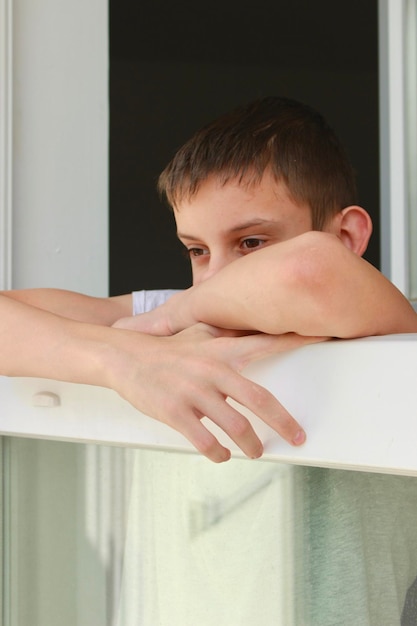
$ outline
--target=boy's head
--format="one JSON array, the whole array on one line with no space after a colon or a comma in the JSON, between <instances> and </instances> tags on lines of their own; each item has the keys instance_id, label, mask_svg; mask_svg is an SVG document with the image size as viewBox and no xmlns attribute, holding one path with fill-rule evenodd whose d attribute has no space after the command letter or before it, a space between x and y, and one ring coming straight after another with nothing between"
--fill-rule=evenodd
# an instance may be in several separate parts
<instances>
[{"instance_id":1,"label":"boy's head","mask_svg":"<svg viewBox=\"0 0 417 626\"><path fill-rule=\"evenodd\" d=\"M159 178L159 189L174 209L179 238L189 251L195 284L205 280L232 261L261 247L290 239L311 230L323 230L338 236L346 246L361 255L365 251L372 228L370 217L362 208L355 205L356 195L354 172L336 136L319 113L304 105L284 98L265 98L224 115L195 134L176 154Z\"/></svg>"},{"instance_id":2,"label":"boy's head","mask_svg":"<svg viewBox=\"0 0 417 626\"><path fill-rule=\"evenodd\" d=\"M356 188L354 171L337 137L321 115L308 106L287 98L267 97L237 108L231 112L220 117L197 132L179 150L160 176L158 187L161 194L166 197L171 206L177 208L183 200L190 200L198 191L202 183L212 176L223 185L233 180L246 187L256 186L266 172L270 172L274 180L285 184L291 197L296 203L308 205L311 211L313 230L322 230L330 218L342 209L356 203Z\"/></svg>"}]
</instances>

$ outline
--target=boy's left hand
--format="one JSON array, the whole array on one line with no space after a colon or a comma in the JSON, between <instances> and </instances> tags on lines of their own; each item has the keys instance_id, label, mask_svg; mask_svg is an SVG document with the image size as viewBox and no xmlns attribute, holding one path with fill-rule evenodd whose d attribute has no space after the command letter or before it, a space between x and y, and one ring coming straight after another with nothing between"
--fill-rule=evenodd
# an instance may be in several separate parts
<instances>
[{"instance_id":1,"label":"boy's left hand","mask_svg":"<svg viewBox=\"0 0 417 626\"><path fill-rule=\"evenodd\" d=\"M160 307L159 307L149 312L133 316L122 318L116 321L112 326L119 329L132 330L158 336L168 336L173 334L169 329L167 321L159 312Z\"/></svg>"},{"instance_id":2,"label":"boy's left hand","mask_svg":"<svg viewBox=\"0 0 417 626\"><path fill-rule=\"evenodd\" d=\"M113 327L121 329L134 330L144 333L156 336L171 336L197 323L189 314L187 305L183 306L185 302L187 291L172 296L163 304L148 312L133 316L121 318L114 323Z\"/></svg>"}]
</instances>

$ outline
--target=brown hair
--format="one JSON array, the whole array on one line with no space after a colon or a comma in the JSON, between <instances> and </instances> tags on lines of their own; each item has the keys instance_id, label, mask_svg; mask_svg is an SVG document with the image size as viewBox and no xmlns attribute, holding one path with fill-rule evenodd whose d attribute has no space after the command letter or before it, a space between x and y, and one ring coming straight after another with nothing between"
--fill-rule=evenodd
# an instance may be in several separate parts
<instances>
[{"instance_id":1,"label":"brown hair","mask_svg":"<svg viewBox=\"0 0 417 626\"><path fill-rule=\"evenodd\" d=\"M197 131L178 151L159 177L158 190L173 208L185 198L190 199L198 190L201 183L213 174L224 184L235 179L246 185L257 185L268 168L277 181L284 181L294 201L308 204L312 212L313 229L318 230L322 229L328 218L349 205L356 204L356 188L354 171L338 138L321 115L312 108L291 99L274 97L267 97L234 109Z\"/></svg>"}]
</instances>

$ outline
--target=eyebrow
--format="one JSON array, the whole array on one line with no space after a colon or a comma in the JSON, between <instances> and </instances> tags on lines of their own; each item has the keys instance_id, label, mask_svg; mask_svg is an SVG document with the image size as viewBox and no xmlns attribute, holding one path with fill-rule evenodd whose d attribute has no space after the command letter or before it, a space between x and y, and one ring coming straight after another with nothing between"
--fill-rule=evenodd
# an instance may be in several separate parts
<instances>
[{"instance_id":1,"label":"eyebrow","mask_svg":"<svg viewBox=\"0 0 417 626\"><path fill-rule=\"evenodd\" d=\"M268 227L273 226L279 226L279 222L272 220L267 220L260 218L256 218L239 224L232 228L228 232L232 233L236 232L240 232L256 226ZM177 231L177 237L179 238L192 240L199 239L194 236L184 233Z\"/></svg>"}]
</instances>

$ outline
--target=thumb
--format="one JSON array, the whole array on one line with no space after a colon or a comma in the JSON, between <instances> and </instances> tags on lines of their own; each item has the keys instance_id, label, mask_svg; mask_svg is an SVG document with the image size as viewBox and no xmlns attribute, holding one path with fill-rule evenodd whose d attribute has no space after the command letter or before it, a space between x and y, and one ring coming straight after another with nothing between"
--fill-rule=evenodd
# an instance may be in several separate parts
<instances>
[{"instance_id":1,"label":"thumb","mask_svg":"<svg viewBox=\"0 0 417 626\"><path fill-rule=\"evenodd\" d=\"M163 319L161 320L157 314L153 312L149 312L141 314L135 316L122 318L116 321L112 326L116 328L128 330L133 330L144 333L153 335L164 336L171 334L167 329Z\"/></svg>"}]
</instances>

